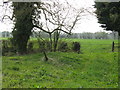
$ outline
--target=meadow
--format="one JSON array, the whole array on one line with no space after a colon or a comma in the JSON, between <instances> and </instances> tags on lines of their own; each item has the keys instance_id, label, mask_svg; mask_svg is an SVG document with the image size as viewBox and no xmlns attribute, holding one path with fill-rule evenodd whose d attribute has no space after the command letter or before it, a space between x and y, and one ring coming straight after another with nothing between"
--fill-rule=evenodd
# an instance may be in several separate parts
<instances>
[{"instance_id":1,"label":"meadow","mask_svg":"<svg viewBox=\"0 0 120 90\"><path fill-rule=\"evenodd\" d=\"M115 52L111 52L112 41L114 40L107 40L87 39L61 39L64 41L71 43L74 41L80 42L81 46L81 53L79 54L75 52L58 52L60 51L54 52L47 52L49 59L46 63L44 60L44 56L43 54L38 52L36 53L32 53L27 55L19 56L3 56L2 59L2 64L3 80L2 87L5 88L117 88L118 86L118 50L116 45L115 48ZM37 43L35 43L34 48L38 49ZM30 41L36 42L36 39L31 39ZM118 43L118 41L114 39L115 43Z\"/></svg>"}]
</instances>

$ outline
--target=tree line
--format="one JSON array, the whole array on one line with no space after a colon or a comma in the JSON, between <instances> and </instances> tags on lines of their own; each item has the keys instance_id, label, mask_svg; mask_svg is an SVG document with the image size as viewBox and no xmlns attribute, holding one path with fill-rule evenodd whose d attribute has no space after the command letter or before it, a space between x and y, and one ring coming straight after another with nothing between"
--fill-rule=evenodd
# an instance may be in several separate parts
<instances>
[{"instance_id":1,"label":"tree line","mask_svg":"<svg viewBox=\"0 0 120 90\"><path fill-rule=\"evenodd\" d=\"M85 32L81 33L73 33L70 35L64 33L60 34L60 38L70 38L83 39L118 39L118 33L116 32L107 33L105 32L98 32L92 33L88 32ZM12 37L13 37L11 32L7 31L2 31L4 32L0 32L0 37L9 37L7 38ZM49 35L47 33L43 32L41 32L41 37L44 38L49 38ZM37 36L39 33L40 32L32 32L32 35L29 37L33 38L37 38ZM52 37L53 39L53 36ZM36 34L37 33L37 35Z\"/></svg>"},{"instance_id":2,"label":"tree line","mask_svg":"<svg viewBox=\"0 0 120 90\"><path fill-rule=\"evenodd\" d=\"M85 32L81 33L71 33L73 34L69 36L66 34L61 34L61 36L59 37L64 38L71 38L84 39L118 39L118 33L116 32L109 33L101 32L89 33L91 32Z\"/></svg>"}]
</instances>

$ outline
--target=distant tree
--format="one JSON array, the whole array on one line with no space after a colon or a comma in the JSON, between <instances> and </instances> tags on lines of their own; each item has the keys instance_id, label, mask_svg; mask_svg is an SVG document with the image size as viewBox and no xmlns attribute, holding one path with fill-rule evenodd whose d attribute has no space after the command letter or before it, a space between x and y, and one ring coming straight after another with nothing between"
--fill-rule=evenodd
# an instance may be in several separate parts
<instances>
[{"instance_id":1,"label":"distant tree","mask_svg":"<svg viewBox=\"0 0 120 90\"><path fill-rule=\"evenodd\" d=\"M120 37L120 2L96 2L95 4L97 17L99 21L99 23L103 24L101 26L107 30L115 31L119 32L118 33Z\"/></svg>"},{"instance_id":2,"label":"distant tree","mask_svg":"<svg viewBox=\"0 0 120 90\"><path fill-rule=\"evenodd\" d=\"M107 39L107 36L108 34L104 32L96 32L95 34L95 38L98 39Z\"/></svg>"},{"instance_id":3,"label":"distant tree","mask_svg":"<svg viewBox=\"0 0 120 90\"><path fill-rule=\"evenodd\" d=\"M6 37L5 32L2 32L2 37Z\"/></svg>"},{"instance_id":4,"label":"distant tree","mask_svg":"<svg viewBox=\"0 0 120 90\"><path fill-rule=\"evenodd\" d=\"M3 31L2 33L2 37L10 37L10 32L6 31Z\"/></svg>"},{"instance_id":5,"label":"distant tree","mask_svg":"<svg viewBox=\"0 0 120 90\"><path fill-rule=\"evenodd\" d=\"M109 33L103 32L98 32L92 33L88 32L84 32L82 33L73 33L68 37L67 36L67 34L64 34L64 33L59 36L62 38L77 38L78 40L78 38L83 39L117 39L118 37L118 33L116 32L108 34Z\"/></svg>"}]
</instances>

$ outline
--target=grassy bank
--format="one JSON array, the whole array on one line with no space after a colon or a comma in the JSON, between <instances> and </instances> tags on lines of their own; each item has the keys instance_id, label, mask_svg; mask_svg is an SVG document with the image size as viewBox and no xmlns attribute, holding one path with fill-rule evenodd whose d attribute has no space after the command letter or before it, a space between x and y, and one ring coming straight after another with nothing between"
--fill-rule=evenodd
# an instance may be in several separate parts
<instances>
[{"instance_id":1,"label":"grassy bank","mask_svg":"<svg viewBox=\"0 0 120 90\"><path fill-rule=\"evenodd\" d=\"M80 42L81 44L81 49L82 53L78 54L73 52L51 52L47 53L50 61L46 62L45 63L44 58L42 53L31 54L22 56L3 56L3 88L114 88L118 87L118 53L116 52L111 52L111 46L112 40L83 40L73 39L65 40L69 42L75 41L75 40ZM95 45L90 45L90 44L94 44Z\"/></svg>"}]
</instances>

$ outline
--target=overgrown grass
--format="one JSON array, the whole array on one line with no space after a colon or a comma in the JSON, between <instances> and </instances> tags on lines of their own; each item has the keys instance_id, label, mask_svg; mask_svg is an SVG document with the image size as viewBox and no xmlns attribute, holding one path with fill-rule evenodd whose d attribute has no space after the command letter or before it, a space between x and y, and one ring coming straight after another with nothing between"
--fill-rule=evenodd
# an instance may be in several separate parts
<instances>
[{"instance_id":1,"label":"overgrown grass","mask_svg":"<svg viewBox=\"0 0 120 90\"><path fill-rule=\"evenodd\" d=\"M4 56L3 59L3 88L117 88L118 86L118 53L116 52L111 52L111 46L112 40L91 40L67 39L66 41L70 43L74 41L77 41L81 43L81 49L82 53L78 54L73 52L51 52L47 53L50 61L46 62L44 61L44 57L42 53L32 54L21 56ZM88 45L90 44L96 44L94 45ZM100 45L100 44L104 44L105 45ZM114 41L117 42L117 41L118 40Z\"/></svg>"}]
</instances>

